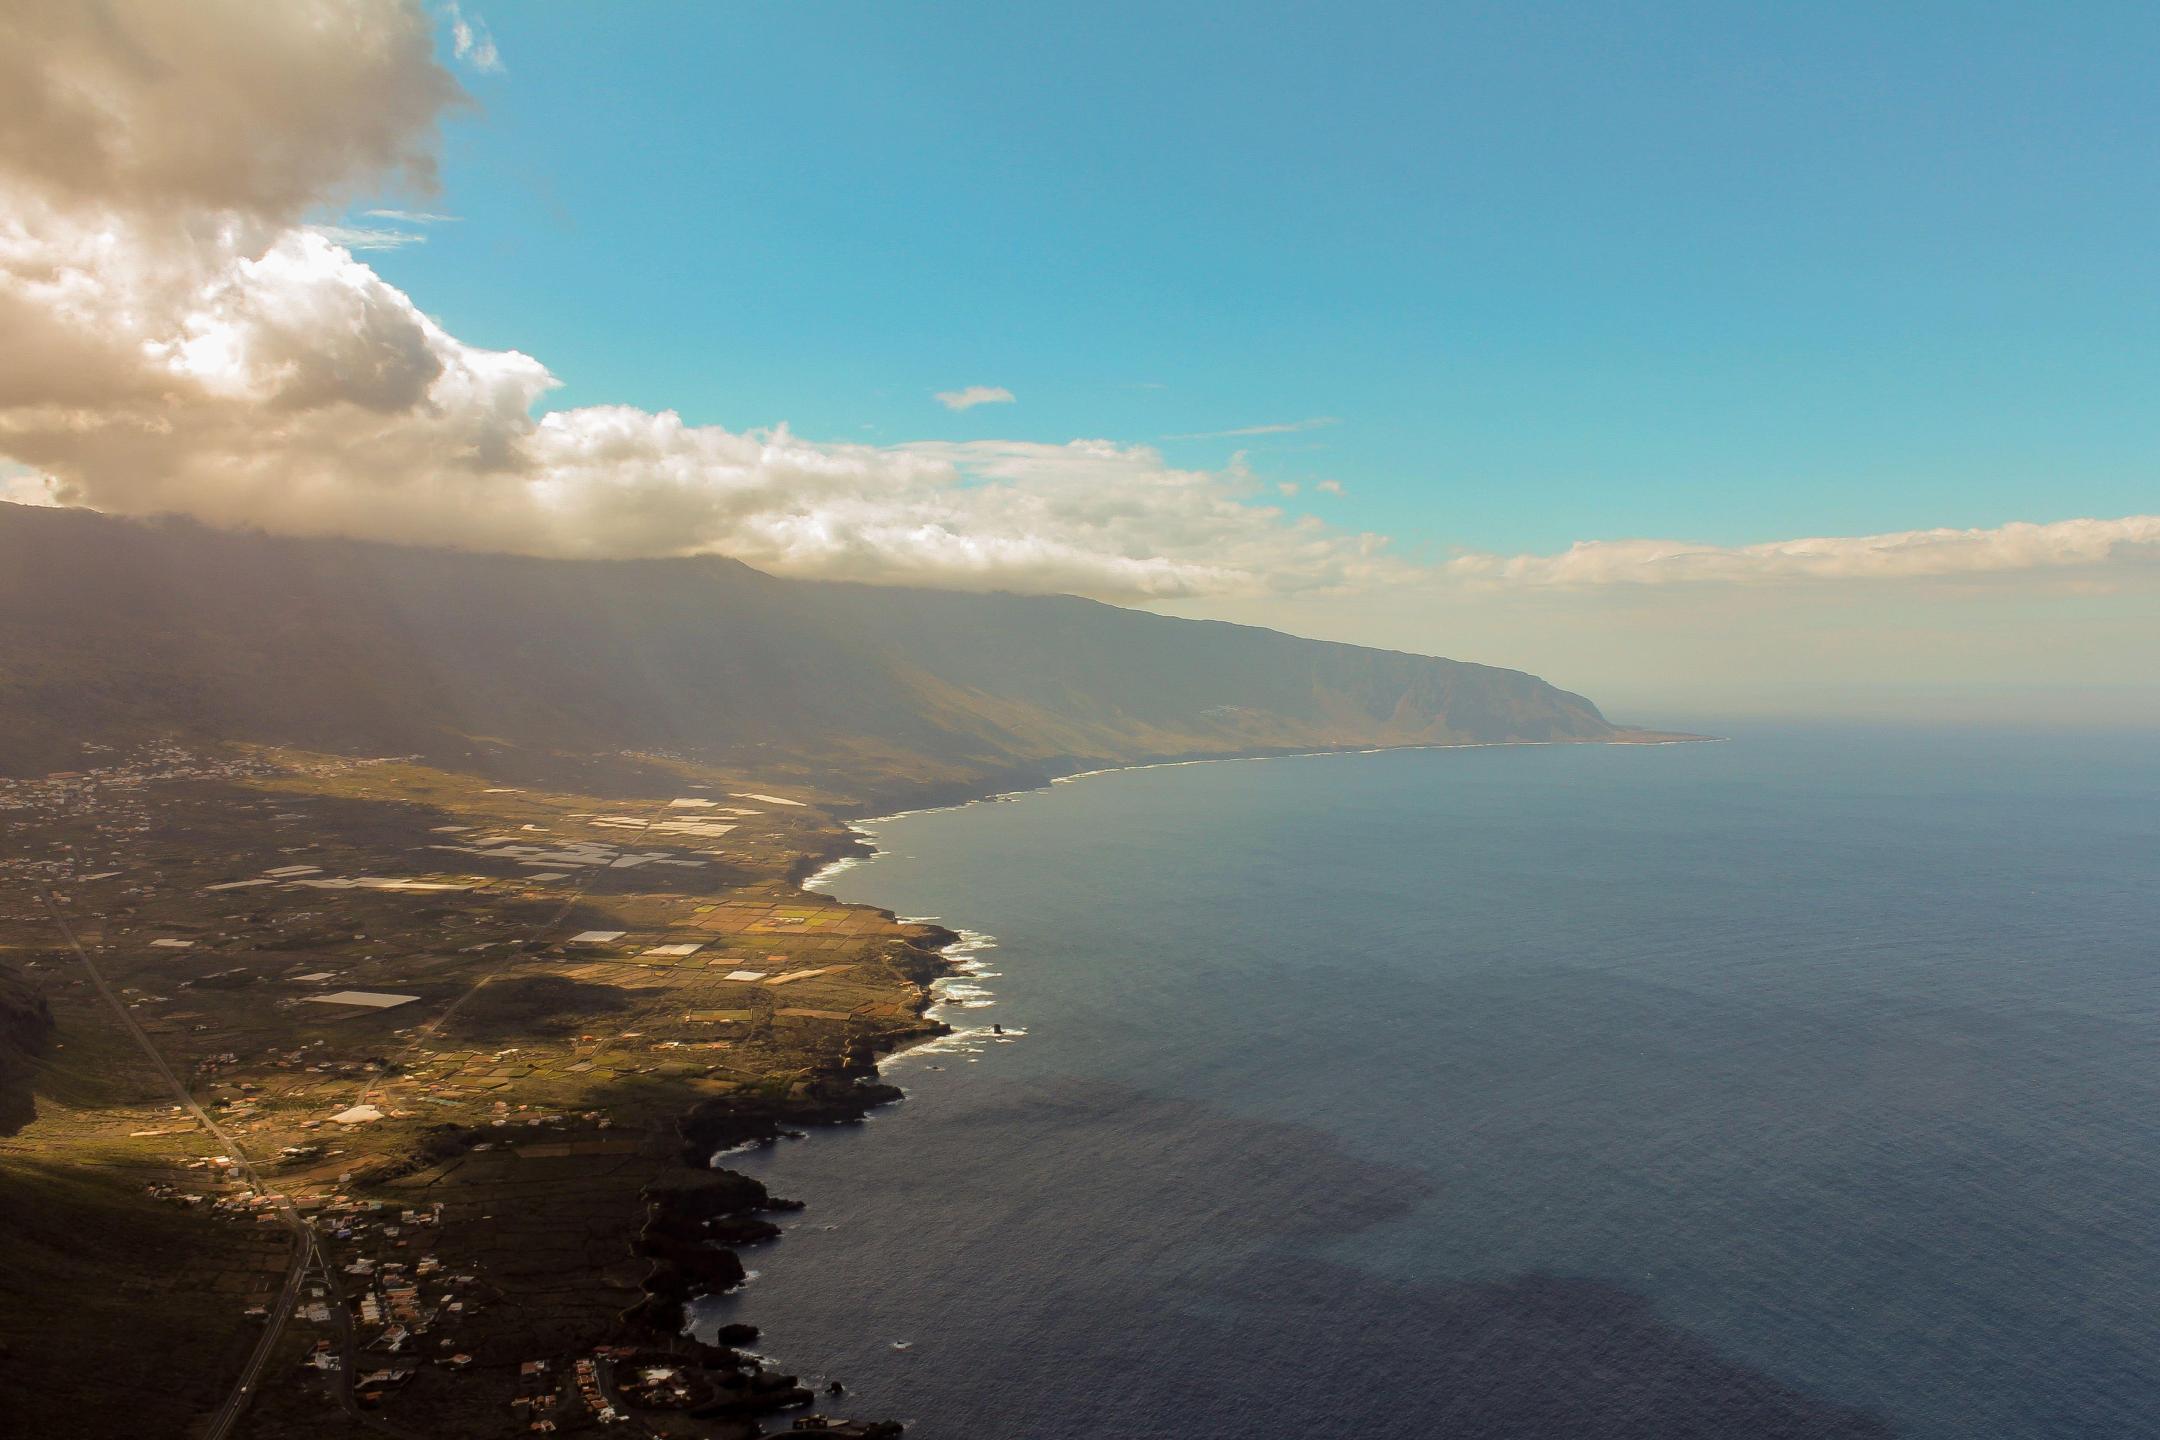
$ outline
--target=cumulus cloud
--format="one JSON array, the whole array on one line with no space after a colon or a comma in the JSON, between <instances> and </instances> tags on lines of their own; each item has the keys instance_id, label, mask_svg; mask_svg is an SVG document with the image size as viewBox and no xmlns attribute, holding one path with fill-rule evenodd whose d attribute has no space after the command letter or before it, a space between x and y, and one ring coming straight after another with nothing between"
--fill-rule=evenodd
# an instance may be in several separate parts
<instances>
[{"instance_id":1,"label":"cumulus cloud","mask_svg":"<svg viewBox=\"0 0 2160 1440\"><path fill-rule=\"evenodd\" d=\"M93 267L64 263L100 245L94 234L50 227L38 238L10 228L0 240L0 268L23 282L0 290L0 329L41 339L0 353L0 452L33 466L68 500L126 513L180 512L228 525L567 556L725 553L783 573L968 586L1074 590L1116 599L1341 584L1376 575L1387 563L1378 539L1319 530L1252 500L1260 485L1240 469L1193 471L1168 467L1154 450L1102 442L876 446L808 442L782 427L742 434L624 405L533 413L556 382L537 359L463 344L320 229L287 227L260 241L243 221L227 220L176 256L154 241L106 249Z\"/></svg>"},{"instance_id":2,"label":"cumulus cloud","mask_svg":"<svg viewBox=\"0 0 2160 1440\"><path fill-rule=\"evenodd\" d=\"M2090 567L2123 561L2160 562L2160 516L2140 515L2113 519L2080 518L2043 524L2016 522L1989 529L1933 529L1848 537L1805 538L1731 547L1658 540L1586 541L1555 555L1465 554L1448 563L1448 572L1461 579L1518 585L1565 587L1904 579Z\"/></svg>"},{"instance_id":3,"label":"cumulus cloud","mask_svg":"<svg viewBox=\"0 0 2160 1440\"><path fill-rule=\"evenodd\" d=\"M985 404L1014 404L1016 396L1006 387L973 385L959 390L936 393L933 398L950 410L960 412Z\"/></svg>"},{"instance_id":4,"label":"cumulus cloud","mask_svg":"<svg viewBox=\"0 0 2160 1440\"><path fill-rule=\"evenodd\" d=\"M89 206L135 212L230 209L285 220L306 208L392 183L429 191L435 183L434 121L461 97L455 81L432 62L430 28L415 6L306 0L199 0L182 6L145 1L67 4L54 1L0 9L0 169L43 207Z\"/></svg>"}]
</instances>

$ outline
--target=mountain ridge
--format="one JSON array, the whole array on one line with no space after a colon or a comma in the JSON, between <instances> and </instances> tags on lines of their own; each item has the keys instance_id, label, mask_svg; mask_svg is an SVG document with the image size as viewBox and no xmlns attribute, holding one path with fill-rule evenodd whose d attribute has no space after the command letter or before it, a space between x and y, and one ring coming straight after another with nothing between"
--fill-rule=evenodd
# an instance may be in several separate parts
<instances>
[{"instance_id":1,"label":"mountain ridge","mask_svg":"<svg viewBox=\"0 0 2160 1440\"><path fill-rule=\"evenodd\" d=\"M1286 749L1518 740L1591 741L1627 738L1587 700L1520 671L1126 609L1076 597L909 589L774 577L722 556L639 560L560 560L333 539L299 539L87 512L0 504L0 773L36 773L73 764L81 745L162 737L469 759L476 755L660 750L712 761L817 759L938 776Z\"/></svg>"}]
</instances>

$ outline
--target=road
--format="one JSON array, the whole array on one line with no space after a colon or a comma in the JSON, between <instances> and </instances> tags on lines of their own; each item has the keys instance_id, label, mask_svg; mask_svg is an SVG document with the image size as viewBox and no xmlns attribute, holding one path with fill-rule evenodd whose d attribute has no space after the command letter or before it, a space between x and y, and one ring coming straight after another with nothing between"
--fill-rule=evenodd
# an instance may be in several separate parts
<instances>
[{"instance_id":1,"label":"road","mask_svg":"<svg viewBox=\"0 0 2160 1440\"><path fill-rule=\"evenodd\" d=\"M252 1190L274 1198L279 1217L295 1238L292 1263L277 1303L272 1307L261 1338L223 1404L213 1415L204 1440L226 1440L254 1395L260 1377L296 1308L306 1275L319 1265L327 1278L329 1269L317 1246L312 1228L283 1193L265 1184L237 1141L200 1106L110 985L44 886L38 888L40 902L120 1023L171 1090L178 1104L208 1132L236 1165Z\"/></svg>"}]
</instances>

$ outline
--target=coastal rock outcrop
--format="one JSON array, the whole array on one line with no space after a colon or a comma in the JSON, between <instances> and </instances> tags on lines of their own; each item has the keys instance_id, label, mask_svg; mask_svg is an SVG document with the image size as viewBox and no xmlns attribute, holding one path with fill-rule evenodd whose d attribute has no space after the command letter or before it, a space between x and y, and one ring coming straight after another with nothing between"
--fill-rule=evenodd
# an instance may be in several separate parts
<instances>
[{"instance_id":1,"label":"coastal rock outcrop","mask_svg":"<svg viewBox=\"0 0 2160 1440\"><path fill-rule=\"evenodd\" d=\"M862 1077L871 1058L867 1051L859 1058L849 1057L846 1068L799 1081L786 1093L761 1092L713 1097L696 1104L677 1121L685 1163L696 1166L708 1165L712 1154L740 1144L775 1139L797 1127L846 1123L860 1120L870 1109L903 1098L900 1088Z\"/></svg>"}]
</instances>

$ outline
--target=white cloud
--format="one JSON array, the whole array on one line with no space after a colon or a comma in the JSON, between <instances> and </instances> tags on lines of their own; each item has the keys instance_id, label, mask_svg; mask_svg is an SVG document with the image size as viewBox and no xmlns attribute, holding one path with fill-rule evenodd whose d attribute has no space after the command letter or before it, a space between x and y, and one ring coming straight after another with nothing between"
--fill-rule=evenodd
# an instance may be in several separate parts
<instances>
[{"instance_id":1,"label":"white cloud","mask_svg":"<svg viewBox=\"0 0 2160 1440\"><path fill-rule=\"evenodd\" d=\"M2111 519L2079 518L2043 524L2016 522L1990 529L1931 529L1852 537L1805 538L1734 547L1659 540L1584 541L1556 555L1465 554L1448 563L1447 572L1461 579L1517 585L1571 587L1705 583L1740 584L1795 581L1908 579L2099 566L2114 562L2160 562L2160 516L2140 515Z\"/></svg>"},{"instance_id":2,"label":"white cloud","mask_svg":"<svg viewBox=\"0 0 2160 1440\"><path fill-rule=\"evenodd\" d=\"M983 404L1006 404L1015 403L1016 396L1006 387L973 385L959 390L935 393L934 399L951 411L961 412Z\"/></svg>"},{"instance_id":3,"label":"white cloud","mask_svg":"<svg viewBox=\"0 0 2160 1440\"><path fill-rule=\"evenodd\" d=\"M1302 432L1336 425L1341 422L1337 417L1321 416L1297 421L1261 424L1228 429L1167 435L1161 438L1167 441L1184 441L1248 437Z\"/></svg>"},{"instance_id":4,"label":"white cloud","mask_svg":"<svg viewBox=\"0 0 2160 1440\"><path fill-rule=\"evenodd\" d=\"M389 224L343 223L321 223L307 227L334 243L352 251L393 250L426 243L424 228L404 228L456 222L459 217L427 211L390 208L370 208L361 212L362 221L383 221Z\"/></svg>"},{"instance_id":5,"label":"white cloud","mask_svg":"<svg viewBox=\"0 0 2160 1440\"><path fill-rule=\"evenodd\" d=\"M1346 491L1344 485L1338 480L1330 478L1317 482L1314 488L1317 492L1338 496L1344 495Z\"/></svg>"},{"instance_id":6,"label":"white cloud","mask_svg":"<svg viewBox=\"0 0 2160 1440\"><path fill-rule=\"evenodd\" d=\"M353 251L392 250L425 243L427 237L422 233L377 226L360 226L333 224L323 224L306 227L332 243Z\"/></svg>"},{"instance_id":7,"label":"white cloud","mask_svg":"<svg viewBox=\"0 0 2160 1440\"><path fill-rule=\"evenodd\" d=\"M474 70L483 73L501 73L504 68L497 46L485 22L476 15L468 18L454 1L445 8L451 24L454 57Z\"/></svg>"}]
</instances>

